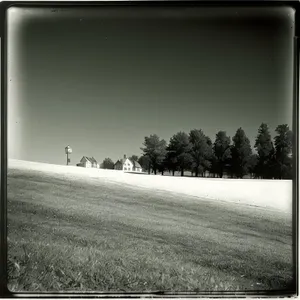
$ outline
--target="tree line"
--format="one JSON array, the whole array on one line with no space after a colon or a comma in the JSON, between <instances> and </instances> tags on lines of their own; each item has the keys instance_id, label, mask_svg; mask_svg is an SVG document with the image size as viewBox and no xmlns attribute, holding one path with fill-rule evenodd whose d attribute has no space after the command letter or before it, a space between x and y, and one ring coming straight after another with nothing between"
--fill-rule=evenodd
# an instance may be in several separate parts
<instances>
[{"instance_id":1,"label":"tree line","mask_svg":"<svg viewBox=\"0 0 300 300\"><path fill-rule=\"evenodd\" d=\"M236 178L242 178L247 175L251 178L274 179L292 179L292 132L287 124L278 125L275 131L278 134L272 139L268 125L263 122L259 127L254 146L256 154L252 149L249 139L242 128L238 128L232 139L227 135L225 131L220 131L216 134L214 142L200 129L193 129L188 134L181 131L173 135L168 144L164 139L160 139L158 135L154 134L145 137L143 145L141 148L143 155L139 158L135 155L131 158L138 161L144 170L155 174L160 173L163 175L167 171L174 175L177 172L184 176L185 171L190 171L193 176L208 176L222 178L226 173L227 177ZM102 167L107 168L113 168L113 162L108 158L103 161Z\"/></svg>"}]
</instances>

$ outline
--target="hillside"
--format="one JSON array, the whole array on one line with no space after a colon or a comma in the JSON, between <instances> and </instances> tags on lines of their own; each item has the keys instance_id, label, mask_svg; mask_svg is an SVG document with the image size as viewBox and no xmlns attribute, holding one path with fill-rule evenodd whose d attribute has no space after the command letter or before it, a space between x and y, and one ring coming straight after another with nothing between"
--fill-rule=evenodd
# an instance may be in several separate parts
<instances>
[{"instance_id":1,"label":"hillside","mask_svg":"<svg viewBox=\"0 0 300 300\"><path fill-rule=\"evenodd\" d=\"M191 178L177 178L156 176L125 174L116 171L96 170L87 170L79 168L14 161L10 161L8 177L8 200L9 288L14 291L53 291L57 290L108 291L187 291L284 289L290 286L292 278L292 235L291 214L278 210L207 199L199 197L199 188L195 188L192 195L187 192L187 184L179 186L178 180L195 180ZM199 182L207 180L198 178Z\"/></svg>"},{"instance_id":2,"label":"hillside","mask_svg":"<svg viewBox=\"0 0 300 300\"><path fill-rule=\"evenodd\" d=\"M88 169L77 167L46 164L31 162L14 160L10 160L9 165L10 169L31 170L40 173L52 175L67 180L76 180L96 184L104 182L103 181L123 184L129 186L139 187L144 189L157 190L172 192L198 197L200 202L204 198L220 203L224 201L270 208L289 213L292 212L292 180L265 180L243 179L200 178L190 177L181 177L141 174L124 173L119 171L98 169Z\"/></svg>"}]
</instances>

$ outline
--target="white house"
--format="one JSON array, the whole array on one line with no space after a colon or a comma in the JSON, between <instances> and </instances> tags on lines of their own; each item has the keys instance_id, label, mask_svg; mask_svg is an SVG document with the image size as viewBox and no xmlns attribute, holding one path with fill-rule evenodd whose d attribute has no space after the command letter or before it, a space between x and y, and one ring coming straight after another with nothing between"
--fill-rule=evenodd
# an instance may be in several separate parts
<instances>
[{"instance_id":1,"label":"white house","mask_svg":"<svg viewBox=\"0 0 300 300\"><path fill-rule=\"evenodd\" d=\"M80 167L91 168L100 168L100 165L99 164L94 157L91 157L83 156L81 160L79 161L81 162L76 165Z\"/></svg>"},{"instance_id":2,"label":"white house","mask_svg":"<svg viewBox=\"0 0 300 300\"><path fill-rule=\"evenodd\" d=\"M114 168L116 170L122 170L128 172L142 172L142 168L140 164L136 161L130 159L126 157L126 155L125 154L123 159L120 159L115 163Z\"/></svg>"}]
</instances>

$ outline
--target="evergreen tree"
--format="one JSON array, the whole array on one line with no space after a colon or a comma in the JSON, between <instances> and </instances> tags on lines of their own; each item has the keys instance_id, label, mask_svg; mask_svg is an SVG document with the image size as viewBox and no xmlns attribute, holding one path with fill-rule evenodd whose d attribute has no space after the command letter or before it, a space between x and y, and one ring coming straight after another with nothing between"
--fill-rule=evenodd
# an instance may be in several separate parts
<instances>
[{"instance_id":1,"label":"evergreen tree","mask_svg":"<svg viewBox=\"0 0 300 300\"><path fill-rule=\"evenodd\" d=\"M233 140L233 144L231 153L232 159L231 158L232 170L233 174L234 174L239 178L241 178L248 173L250 165L250 161L252 153L250 142L243 129L239 128L236 133L232 140Z\"/></svg>"},{"instance_id":2,"label":"evergreen tree","mask_svg":"<svg viewBox=\"0 0 300 300\"><path fill-rule=\"evenodd\" d=\"M138 162L141 166L144 171L148 171L151 170L150 163L150 161L148 157L144 155L142 156L138 159Z\"/></svg>"},{"instance_id":3,"label":"evergreen tree","mask_svg":"<svg viewBox=\"0 0 300 300\"><path fill-rule=\"evenodd\" d=\"M194 172L196 177L198 177L199 173L203 173L204 171L210 167L210 163L209 158L210 160L212 156L212 152L211 141L207 136L206 137L202 130L198 130L194 129L195 130L191 130L189 136L190 148L189 152L191 156L191 166L192 172Z\"/></svg>"},{"instance_id":4,"label":"evergreen tree","mask_svg":"<svg viewBox=\"0 0 300 300\"><path fill-rule=\"evenodd\" d=\"M213 148L213 144L211 139L209 138L211 137L206 136L206 141L208 146L206 156L207 159L204 161L203 166L203 175L201 176L204 176L204 173L207 171L211 171L213 159L214 157Z\"/></svg>"},{"instance_id":5,"label":"evergreen tree","mask_svg":"<svg viewBox=\"0 0 300 300\"><path fill-rule=\"evenodd\" d=\"M218 176L218 174L217 158L214 153L212 153L210 160L210 166L209 171L211 175L215 178L217 173Z\"/></svg>"},{"instance_id":6,"label":"evergreen tree","mask_svg":"<svg viewBox=\"0 0 300 300\"><path fill-rule=\"evenodd\" d=\"M256 150L258 155L257 158L257 165L255 169L256 176L263 178L272 178L271 169L273 168L271 167L272 161L272 157L274 153L274 148L271 136L269 130L268 125L264 123L262 123L259 128L258 130L258 134L256 138L254 147Z\"/></svg>"},{"instance_id":7,"label":"evergreen tree","mask_svg":"<svg viewBox=\"0 0 300 300\"><path fill-rule=\"evenodd\" d=\"M291 179L292 177L292 132L287 124L277 126L275 131L277 132L277 136L275 136L275 169L276 177L280 179Z\"/></svg>"},{"instance_id":8,"label":"evergreen tree","mask_svg":"<svg viewBox=\"0 0 300 300\"><path fill-rule=\"evenodd\" d=\"M253 153L250 157L248 167L248 171L250 174L250 178L257 177L256 168L257 168L258 160L258 155L254 154Z\"/></svg>"},{"instance_id":9,"label":"evergreen tree","mask_svg":"<svg viewBox=\"0 0 300 300\"><path fill-rule=\"evenodd\" d=\"M224 169L226 164L228 163L231 156L230 137L227 136L225 131L220 131L216 134L216 138L213 147L215 158L215 169L221 179L223 177Z\"/></svg>"},{"instance_id":10,"label":"evergreen tree","mask_svg":"<svg viewBox=\"0 0 300 300\"><path fill-rule=\"evenodd\" d=\"M190 148L189 137L186 133L182 132L178 132L178 133L172 136L170 140L169 144L167 148L168 154L167 152L167 157L169 161L168 165L170 165L172 169L174 176L174 171L176 170L180 170L181 172L181 176L185 175L184 174L184 170L186 170L190 166L192 158L191 159Z\"/></svg>"},{"instance_id":11,"label":"evergreen tree","mask_svg":"<svg viewBox=\"0 0 300 300\"><path fill-rule=\"evenodd\" d=\"M145 137L145 140L143 144L144 146L145 147L140 149L144 152L144 156L148 157L150 165L154 173L155 174L156 174L159 167L165 158L166 154L166 141L162 139L162 140L155 134L153 135L148 136L150 137ZM149 173L150 173L150 168L148 169Z\"/></svg>"},{"instance_id":12,"label":"evergreen tree","mask_svg":"<svg viewBox=\"0 0 300 300\"><path fill-rule=\"evenodd\" d=\"M168 150L166 154L165 163L166 169L170 170L168 171L173 173L171 174L174 176L176 171L178 170L178 164L176 156L174 152L169 150Z\"/></svg>"},{"instance_id":13,"label":"evergreen tree","mask_svg":"<svg viewBox=\"0 0 300 300\"><path fill-rule=\"evenodd\" d=\"M101 168L106 169L114 169L114 162L109 158L105 158L102 163L101 166Z\"/></svg>"},{"instance_id":14,"label":"evergreen tree","mask_svg":"<svg viewBox=\"0 0 300 300\"><path fill-rule=\"evenodd\" d=\"M138 161L139 159L140 158L136 155L133 155L128 158L132 161Z\"/></svg>"}]
</instances>

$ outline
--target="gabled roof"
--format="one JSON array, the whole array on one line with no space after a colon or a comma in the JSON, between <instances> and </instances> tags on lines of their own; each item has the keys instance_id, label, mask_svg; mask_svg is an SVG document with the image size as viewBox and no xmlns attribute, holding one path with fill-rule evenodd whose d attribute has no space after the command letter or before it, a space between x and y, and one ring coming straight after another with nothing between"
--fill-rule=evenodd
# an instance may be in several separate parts
<instances>
[{"instance_id":1,"label":"gabled roof","mask_svg":"<svg viewBox=\"0 0 300 300\"><path fill-rule=\"evenodd\" d=\"M141 168L141 165L136 161L132 160L128 158L128 160L132 163L134 167L139 168ZM116 165L117 163L121 163L123 165L125 162L127 158L126 159L122 159L116 160L118 161L114 164Z\"/></svg>"},{"instance_id":2,"label":"gabled roof","mask_svg":"<svg viewBox=\"0 0 300 300\"><path fill-rule=\"evenodd\" d=\"M120 159L118 160L122 163L120 164L124 164L127 159L131 162L133 162L128 158L124 158L126 159Z\"/></svg>"},{"instance_id":3,"label":"gabled roof","mask_svg":"<svg viewBox=\"0 0 300 300\"><path fill-rule=\"evenodd\" d=\"M125 160L123 159L118 159L116 163L119 163L124 164L124 163L126 159Z\"/></svg>"},{"instance_id":4,"label":"gabled roof","mask_svg":"<svg viewBox=\"0 0 300 300\"><path fill-rule=\"evenodd\" d=\"M81 160L81 161L84 160L89 161L90 162L89 158L87 156L83 156Z\"/></svg>"},{"instance_id":5,"label":"gabled roof","mask_svg":"<svg viewBox=\"0 0 300 300\"><path fill-rule=\"evenodd\" d=\"M119 163L122 164L124 164L120 161L122 160L117 160L115 164L115 165Z\"/></svg>"},{"instance_id":6,"label":"gabled roof","mask_svg":"<svg viewBox=\"0 0 300 300\"><path fill-rule=\"evenodd\" d=\"M90 160L92 163L96 163L97 164L98 163L94 157L91 157Z\"/></svg>"},{"instance_id":7,"label":"gabled roof","mask_svg":"<svg viewBox=\"0 0 300 300\"><path fill-rule=\"evenodd\" d=\"M141 165L136 161L130 160L133 164L135 168L141 168Z\"/></svg>"},{"instance_id":8,"label":"gabled roof","mask_svg":"<svg viewBox=\"0 0 300 300\"><path fill-rule=\"evenodd\" d=\"M86 156L83 156L81 160L81 162L84 158L87 162L88 161L92 163L96 163L97 164L98 163L94 157L91 158Z\"/></svg>"}]
</instances>

